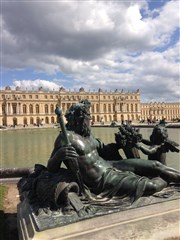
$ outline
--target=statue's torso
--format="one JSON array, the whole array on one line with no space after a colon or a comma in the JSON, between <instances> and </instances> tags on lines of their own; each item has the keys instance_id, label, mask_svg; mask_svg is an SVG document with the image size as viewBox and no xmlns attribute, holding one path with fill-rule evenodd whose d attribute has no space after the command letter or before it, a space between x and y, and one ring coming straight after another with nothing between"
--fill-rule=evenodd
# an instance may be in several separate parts
<instances>
[{"instance_id":1,"label":"statue's torso","mask_svg":"<svg viewBox=\"0 0 180 240\"><path fill-rule=\"evenodd\" d=\"M111 165L99 156L97 149L98 147L98 142L93 136L83 137L73 132L69 132L68 135L70 141L72 145L76 150L79 155L79 159L78 159L80 171L83 178L86 184L90 185L97 181L102 175L105 170L109 167L111 167Z\"/></svg>"}]
</instances>

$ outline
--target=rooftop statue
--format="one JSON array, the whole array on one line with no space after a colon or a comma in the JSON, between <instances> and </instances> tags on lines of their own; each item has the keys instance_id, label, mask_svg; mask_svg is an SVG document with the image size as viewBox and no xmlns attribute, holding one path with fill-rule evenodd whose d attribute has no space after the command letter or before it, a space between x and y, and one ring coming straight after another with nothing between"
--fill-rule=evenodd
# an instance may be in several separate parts
<instances>
[{"instance_id":1,"label":"rooftop statue","mask_svg":"<svg viewBox=\"0 0 180 240\"><path fill-rule=\"evenodd\" d=\"M19 183L19 187L22 197L24 192L28 193L28 201L33 207L36 214L40 216L41 210L50 215L49 212L55 211L59 213L61 217L65 216L60 224L65 224L76 221L80 218L84 218L98 214L103 214L107 206L115 196L118 209L122 209L123 203L128 202L129 206L133 204L143 197L148 197L159 192L172 184L177 185L180 183L180 172L161 163L155 160L149 161L139 158L122 159L119 153L119 148L123 148L121 140L124 133L122 128L115 136L116 142L112 143L106 145L100 140L93 136L90 125L91 118L90 111L91 104L88 100L84 100L72 105L67 111L65 115L67 122L66 127L63 121L61 109L57 106L56 111L61 127L61 131L54 144L54 148L46 166L36 164L34 172L26 178L21 179ZM133 133L136 138L141 140L141 137L135 129ZM130 156L132 152L130 147Z\"/></svg>"}]
</instances>

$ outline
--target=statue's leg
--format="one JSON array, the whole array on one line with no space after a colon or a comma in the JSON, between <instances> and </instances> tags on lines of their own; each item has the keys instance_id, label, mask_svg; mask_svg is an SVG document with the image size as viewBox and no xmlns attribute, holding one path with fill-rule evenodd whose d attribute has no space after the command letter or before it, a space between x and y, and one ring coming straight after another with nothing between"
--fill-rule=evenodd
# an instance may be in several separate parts
<instances>
[{"instance_id":1,"label":"statue's leg","mask_svg":"<svg viewBox=\"0 0 180 240\"><path fill-rule=\"evenodd\" d=\"M159 177L155 178L154 178L148 181L146 185L146 187L144 193L145 197L147 195L151 195L155 193L160 191L166 187L167 187L167 182L161 178Z\"/></svg>"},{"instance_id":2,"label":"statue's leg","mask_svg":"<svg viewBox=\"0 0 180 240\"><path fill-rule=\"evenodd\" d=\"M129 171L133 172L138 175L143 176L150 176L154 177L159 176L165 180L165 181L172 182L180 182L180 172L177 170L166 166L157 161L140 159L127 159L123 160L117 161L112 161L111 164L116 168L123 171Z\"/></svg>"},{"instance_id":3,"label":"statue's leg","mask_svg":"<svg viewBox=\"0 0 180 240\"><path fill-rule=\"evenodd\" d=\"M127 159L118 161L112 161L110 162L113 166L114 167L120 170L125 171L129 171L133 172L138 175L143 176L149 176L153 174L155 176L157 176L157 173L154 173L154 168L153 161L146 160L135 158L131 159Z\"/></svg>"},{"instance_id":4,"label":"statue's leg","mask_svg":"<svg viewBox=\"0 0 180 240\"><path fill-rule=\"evenodd\" d=\"M177 170L172 168L160 163L161 162L153 161L156 169L159 171L159 176L164 179L168 182L173 182L180 183L180 171Z\"/></svg>"}]
</instances>

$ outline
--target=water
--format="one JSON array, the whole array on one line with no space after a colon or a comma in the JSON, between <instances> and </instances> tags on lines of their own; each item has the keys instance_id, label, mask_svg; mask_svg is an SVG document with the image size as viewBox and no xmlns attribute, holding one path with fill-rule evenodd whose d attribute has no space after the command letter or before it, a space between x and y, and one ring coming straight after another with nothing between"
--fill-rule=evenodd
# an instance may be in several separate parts
<instances>
[{"instance_id":1,"label":"water","mask_svg":"<svg viewBox=\"0 0 180 240\"><path fill-rule=\"evenodd\" d=\"M0 145L1 149L0 156L0 168L26 167L32 167L36 163L40 163L46 166L48 160L53 148L55 140L59 133L59 129L54 128L50 129L37 129L7 130L2 130L0 133ZM118 132L118 128L104 127L96 127L92 129L93 135L102 140L105 144L109 143L114 142L114 133ZM167 155L167 164L170 166L180 170L180 154L176 153L169 152ZM168 129L169 138L175 141L180 144L180 129ZM141 128L140 131L144 138L149 139L149 137L152 132L152 128ZM147 159L147 156L141 153L141 158ZM123 152L124 151L120 150L120 154L125 157Z\"/></svg>"}]
</instances>

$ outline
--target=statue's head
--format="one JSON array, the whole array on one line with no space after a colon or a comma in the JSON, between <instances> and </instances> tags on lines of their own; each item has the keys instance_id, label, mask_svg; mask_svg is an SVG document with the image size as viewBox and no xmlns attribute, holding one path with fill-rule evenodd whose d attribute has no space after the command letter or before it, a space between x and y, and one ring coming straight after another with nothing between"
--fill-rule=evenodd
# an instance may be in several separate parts
<instances>
[{"instance_id":1,"label":"statue's head","mask_svg":"<svg viewBox=\"0 0 180 240\"><path fill-rule=\"evenodd\" d=\"M160 144L164 142L164 140L168 138L167 128L165 126L161 125L156 125L158 126L155 126L152 133L150 137L151 142L155 144Z\"/></svg>"},{"instance_id":2,"label":"statue's head","mask_svg":"<svg viewBox=\"0 0 180 240\"><path fill-rule=\"evenodd\" d=\"M81 135L85 136L90 135L90 119L91 119L90 115L90 111L91 103L87 100L83 100L78 103L72 105L66 112L65 116L67 121L67 125L66 126L68 130L72 130Z\"/></svg>"}]
</instances>

